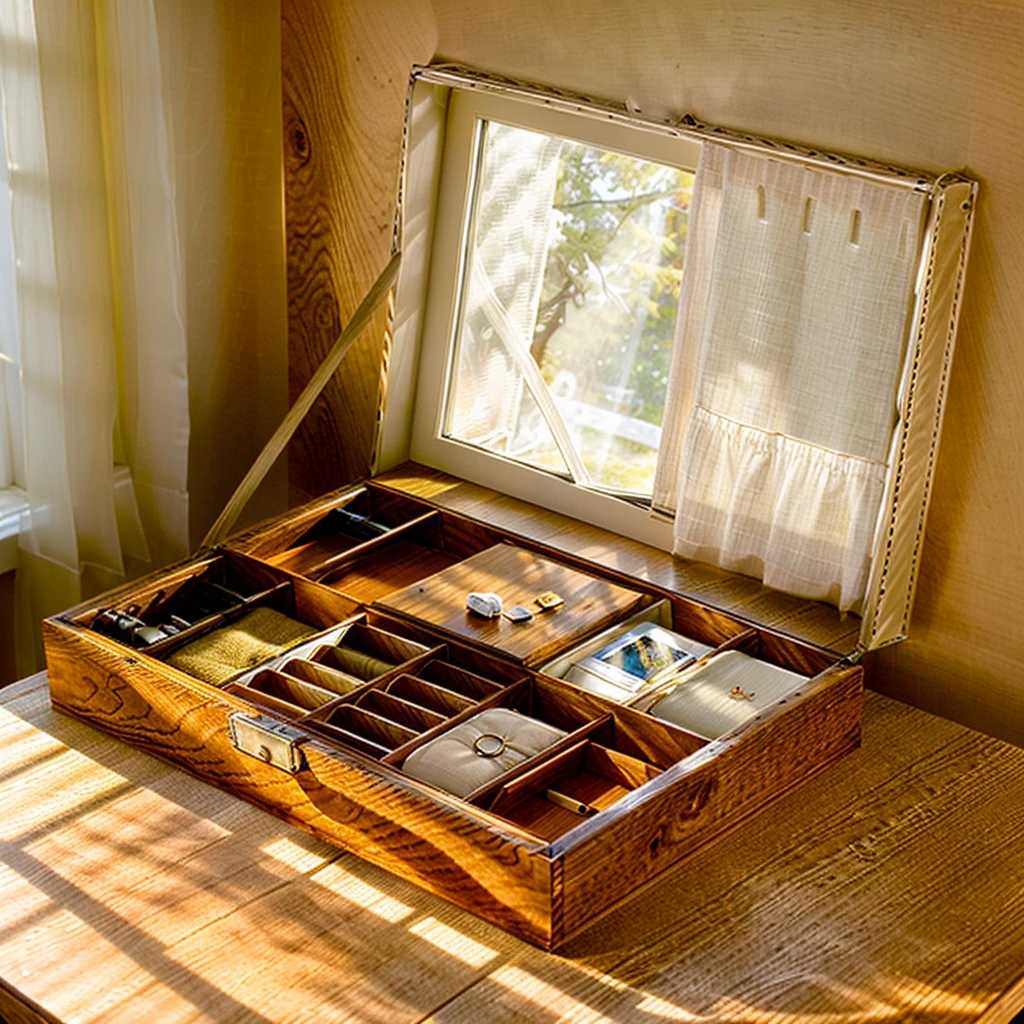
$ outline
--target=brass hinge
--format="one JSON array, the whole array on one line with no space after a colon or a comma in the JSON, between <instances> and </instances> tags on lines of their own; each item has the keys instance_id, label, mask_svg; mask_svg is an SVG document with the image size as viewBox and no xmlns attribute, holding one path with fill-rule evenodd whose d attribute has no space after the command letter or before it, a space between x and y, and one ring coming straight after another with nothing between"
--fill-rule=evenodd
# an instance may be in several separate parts
<instances>
[{"instance_id":1,"label":"brass hinge","mask_svg":"<svg viewBox=\"0 0 1024 1024\"><path fill-rule=\"evenodd\" d=\"M867 649L863 643L859 642L850 654L843 658L841 663L845 665L854 665L860 662Z\"/></svg>"}]
</instances>

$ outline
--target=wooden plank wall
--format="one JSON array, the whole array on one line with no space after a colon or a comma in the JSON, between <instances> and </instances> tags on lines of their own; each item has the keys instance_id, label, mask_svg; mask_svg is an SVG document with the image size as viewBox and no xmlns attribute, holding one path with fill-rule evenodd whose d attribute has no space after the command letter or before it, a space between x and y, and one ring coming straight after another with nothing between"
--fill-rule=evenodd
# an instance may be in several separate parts
<instances>
[{"instance_id":1,"label":"wooden plank wall","mask_svg":"<svg viewBox=\"0 0 1024 1024\"><path fill-rule=\"evenodd\" d=\"M426 3L282 0L282 61L289 336L289 397L293 402L389 259L399 174L400 143L410 64L429 60L433 50ZM291 443L288 468L291 504L298 504L368 473L374 435L386 311L381 312L347 357L343 370L332 380Z\"/></svg>"},{"instance_id":2,"label":"wooden plank wall","mask_svg":"<svg viewBox=\"0 0 1024 1024\"><path fill-rule=\"evenodd\" d=\"M966 167L983 185L911 639L870 661L868 679L879 690L1024 744L1024 498L1020 450L1024 429L1024 290L1019 286L1024 260L1024 60L1024 3L857 0L842 4L803 0L769 2L640 0L628 5L588 0L446 0L432 4L424 0L282 0L290 307L290 370L293 393L387 259L406 76L410 62L440 57L605 96L631 97L648 113L695 111L702 119L933 170ZM379 374L379 343L367 339L290 455L294 495L314 494L365 471Z\"/></svg>"}]
</instances>

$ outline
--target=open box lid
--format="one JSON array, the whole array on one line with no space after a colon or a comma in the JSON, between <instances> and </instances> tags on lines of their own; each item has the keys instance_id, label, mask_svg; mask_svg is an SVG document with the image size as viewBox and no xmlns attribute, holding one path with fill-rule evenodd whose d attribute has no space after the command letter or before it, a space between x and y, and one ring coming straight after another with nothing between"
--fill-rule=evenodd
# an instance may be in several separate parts
<instances>
[{"instance_id":1,"label":"open box lid","mask_svg":"<svg viewBox=\"0 0 1024 1024\"><path fill-rule=\"evenodd\" d=\"M704 125L689 116L677 122L654 120L629 111L626 106L448 65L414 68L409 93L396 241L404 256L397 290L393 340L388 357L388 380L378 436L376 473L398 465L410 457L409 442L430 263L435 240L435 215L451 95L465 90L513 97L519 102L580 117L620 123L654 135L719 145L818 170L827 175L856 177L923 196L924 217L918 269L909 305L902 369L882 500L875 525L857 649L866 650L903 639L907 634L960 305L977 184L958 173L932 175ZM573 514L572 509L543 504ZM493 480L477 481L495 487Z\"/></svg>"},{"instance_id":2,"label":"open box lid","mask_svg":"<svg viewBox=\"0 0 1024 1024\"><path fill-rule=\"evenodd\" d=\"M850 641L826 647L841 657L898 641L907 635L958 317L978 184L958 173L933 175L704 125L689 115L678 121L658 120L629 111L626 106L449 65L413 67L408 96L392 261L353 317L343 335L275 437L250 474L259 478L281 448L397 277L392 328L385 342L386 381L379 410L374 476L411 460L451 472L410 446L417 395L423 388L421 349L424 334L438 333L437 321L427 323L427 298L437 238L456 231L465 247L470 213L450 205L438 215L446 140L452 118L452 97L469 93L508 98L528 107L640 132L660 142L681 140L695 148L707 143L771 161L813 169L818 175L858 179L921 197L922 224L916 281L906 297L907 315L893 426L880 503L866 527L869 558L859 629L838 629ZM520 493L505 485L500 464L488 477L459 472L458 476L589 522L584 498L566 505L550 499L546 488L565 487L538 470L533 492ZM791 608L799 598L766 589L757 603ZM783 615L791 625L784 631L818 646L826 646L801 632L798 615ZM682 592L714 606L716 601L703 584L688 594L684 567ZM208 542L224 535L224 514L210 534ZM613 530L634 540L650 539L617 526ZM453 323L443 322L440 333L454 335ZM654 542L666 552L672 543ZM461 300L453 293L453 311ZM672 563L686 562L665 554Z\"/></svg>"}]
</instances>

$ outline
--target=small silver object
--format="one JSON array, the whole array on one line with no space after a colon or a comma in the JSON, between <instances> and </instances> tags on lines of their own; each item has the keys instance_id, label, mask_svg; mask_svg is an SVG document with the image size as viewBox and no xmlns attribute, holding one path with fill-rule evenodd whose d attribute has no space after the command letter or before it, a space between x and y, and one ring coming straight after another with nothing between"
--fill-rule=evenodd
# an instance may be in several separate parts
<instances>
[{"instance_id":1,"label":"small silver object","mask_svg":"<svg viewBox=\"0 0 1024 1024\"><path fill-rule=\"evenodd\" d=\"M505 617L510 621L517 624L523 624L532 620L534 616L530 610L521 605L517 605L504 612Z\"/></svg>"},{"instance_id":2,"label":"small silver object","mask_svg":"<svg viewBox=\"0 0 1024 1024\"><path fill-rule=\"evenodd\" d=\"M466 607L475 613L489 619L499 616L502 612L503 604L500 596L491 592L470 592L466 599Z\"/></svg>"}]
</instances>

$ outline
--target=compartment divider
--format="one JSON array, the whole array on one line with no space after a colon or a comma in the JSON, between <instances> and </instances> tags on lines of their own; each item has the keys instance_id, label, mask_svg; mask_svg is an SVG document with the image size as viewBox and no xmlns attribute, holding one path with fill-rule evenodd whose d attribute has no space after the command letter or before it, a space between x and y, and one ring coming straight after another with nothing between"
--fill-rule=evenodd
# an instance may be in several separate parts
<instances>
[{"instance_id":1,"label":"compartment divider","mask_svg":"<svg viewBox=\"0 0 1024 1024\"><path fill-rule=\"evenodd\" d=\"M361 707L420 732L425 731L447 721L446 717L419 705L391 695L377 687L363 693L354 706Z\"/></svg>"},{"instance_id":2,"label":"compartment divider","mask_svg":"<svg viewBox=\"0 0 1024 1024\"><path fill-rule=\"evenodd\" d=\"M386 763L399 767L402 761L418 747L482 711L492 707L514 705L523 692L528 692L529 680L524 679L519 683L515 683L482 700L471 705L452 717L423 733L408 743L396 749L385 759Z\"/></svg>"},{"instance_id":3,"label":"compartment divider","mask_svg":"<svg viewBox=\"0 0 1024 1024\"><path fill-rule=\"evenodd\" d=\"M340 726L325 722L316 721L308 724L314 729L318 738L325 738L351 747L360 752L378 761L383 761L390 752L391 748L381 745L358 734L351 732ZM307 724L304 720L303 725Z\"/></svg>"},{"instance_id":4,"label":"compartment divider","mask_svg":"<svg viewBox=\"0 0 1024 1024\"><path fill-rule=\"evenodd\" d=\"M258 690L254 690L244 684L229 682L222 687L223 691L238 697L264 711L268 711L291 721L302 718L305 713L305 709Z\"/></svg>"},{"instance_id":5,"label":"compartment divider","mask_svg":"<svg viewBox=\"0 0 1024 1024\"><path fill-rule=\"evenodd\" d=\"M467 802L487 808L496 794L506 785L566 750L579 744L581 740L588 739L591 735L609 724L613 725L613 715L609 713L581 726L545 750L525 760L508 772L468 793L464 798Z\"/></svg>"},{"instance_id":6,"label":"compartment divider","mask_svg":"<svg viewBox=\"0 0 1024 1024\"><path fill-rule=\"evenodd\" d=\"M391 679L380 688L385 692L393 694L396 688L403 690L397 697L447 716L455 716L475 705L472 699L444 688L411 674L404 674ZM436 701L433 707L423 702L429 699ZM444 706L444 711L439 711L437 705ZM409 696L405 696L405 691L409 691Z\"/></svg>"},{"instance_id":7,"label":"compartment divider","mask_svg":"<svg viewBox=\"0 0 1024 1024\"><path fill-rule=\"evenodd\" d=\"M354 704L367 692L387 686L391 682L404 675L411 675L421 663L434 655L433 651L427 651L417 657L396 665L394 669L370 680L360 682L359 686L338 697L329 704L310 712L309 717L313 720L326 719L336 708L349 704Z\"/></svg>"},{"instance_id":8,"label":"compartment divider","mask_svg":"<svg viewBox=\"0 0 1024 1024\"><path fill-rule=\"evenodd\" d=\"M583 761L590 740L583 738L511 781L506 781L494 794L486 809L500 816L512 812L523 803L524 798L533 796L542 790L553 788L549 784L558 776L564 774L563 769L575 760Z\"/></svg>"},{"instance_id":9,"label":"compartment divider","mask_svg":"<svg viewBox=\"0 0 1024 1024\"><path fill-rule=\"evenodd\" d=\"M320 582L335 569L343 566L346 561L355 560L373 551L375 547L395 541L414 529L427 525L432 521L441 522L437 511L431 511L404 523L397 525L378 537L372 538L327 558L324 562L312 568L303 574L312 580ZM289 549L293 552L299 549Z\"/></svg>"},{"instance_id":10,"label":"compartment divider","mask_svg":"<svg viewBox=\"0 0 1024 1024\"><path fill-rule=\"evenodd\" d=\"M343 716L341 722L324 721L323 724L360 736L374 744L390 751L395 749L415 738L415 732L390 719L355 705L350 704L335 708L334 714Z\"/></svg>"},{"instance_id":11,"label":"compartment divider","mask_svg":"<svg viewBox=\"0 0 1024 1024\"><path fill-rule=\"evenodd\" d=\"M424 672L421 678L430 683L435 683L443 688L463 695L472 700L479 700L501 689L506 685L487 678L476 673L446 661L434 660L424 667ZM461 684L465 689L456 689L454 685L446 685L447 681L446 677ZM431 678L432 674L441 678Z\"/></svg>"},{"instance_id":12,"label":"compartment divider","mask_svg":"<svg viewBox=\"0 0 1024 1024\"><path fill-rule=\"evenodd\" d=\"M300 680L330 691L336 697L346 695L356 689L364 687L365 681L325 665L302 658L292 658L281 667L282 672Z\"/></svg>"},{"instance_id":13,"label":"compartment divider","mask_svg":"<svg viewBox=\"0 0 1024 1024\"><path fill-rule=\"evenodd\" d=\"M635 789L661 774L663 769L633 756L592 741L586 751L586 767L593 772L618 783L628 789Z\"/></svg>"},{"instance_id":14,"label":"compartment divider","mask_svg":"<svg viewBox=\"0 0 1024 1024\"><path fill-rule=\"evenodd\" d=\"M706 660L715 655L730 650L738 650L752 656L758 656L760 649L760 632L754 628L750 628L724 641L720 644L702 660Z\"/></svg>"},{"instance_id":15,"label":"compartment divider","mask_svg":"<svg viewBox=\"0 0 1024 1024\"><path fill-rule=\"evenodd\" d=\"M308 711L318 708L335 700L335 694L276 669L262 669L250 678L245 685L252 690L269 695Z\"/></svg>"}]
</instances>

